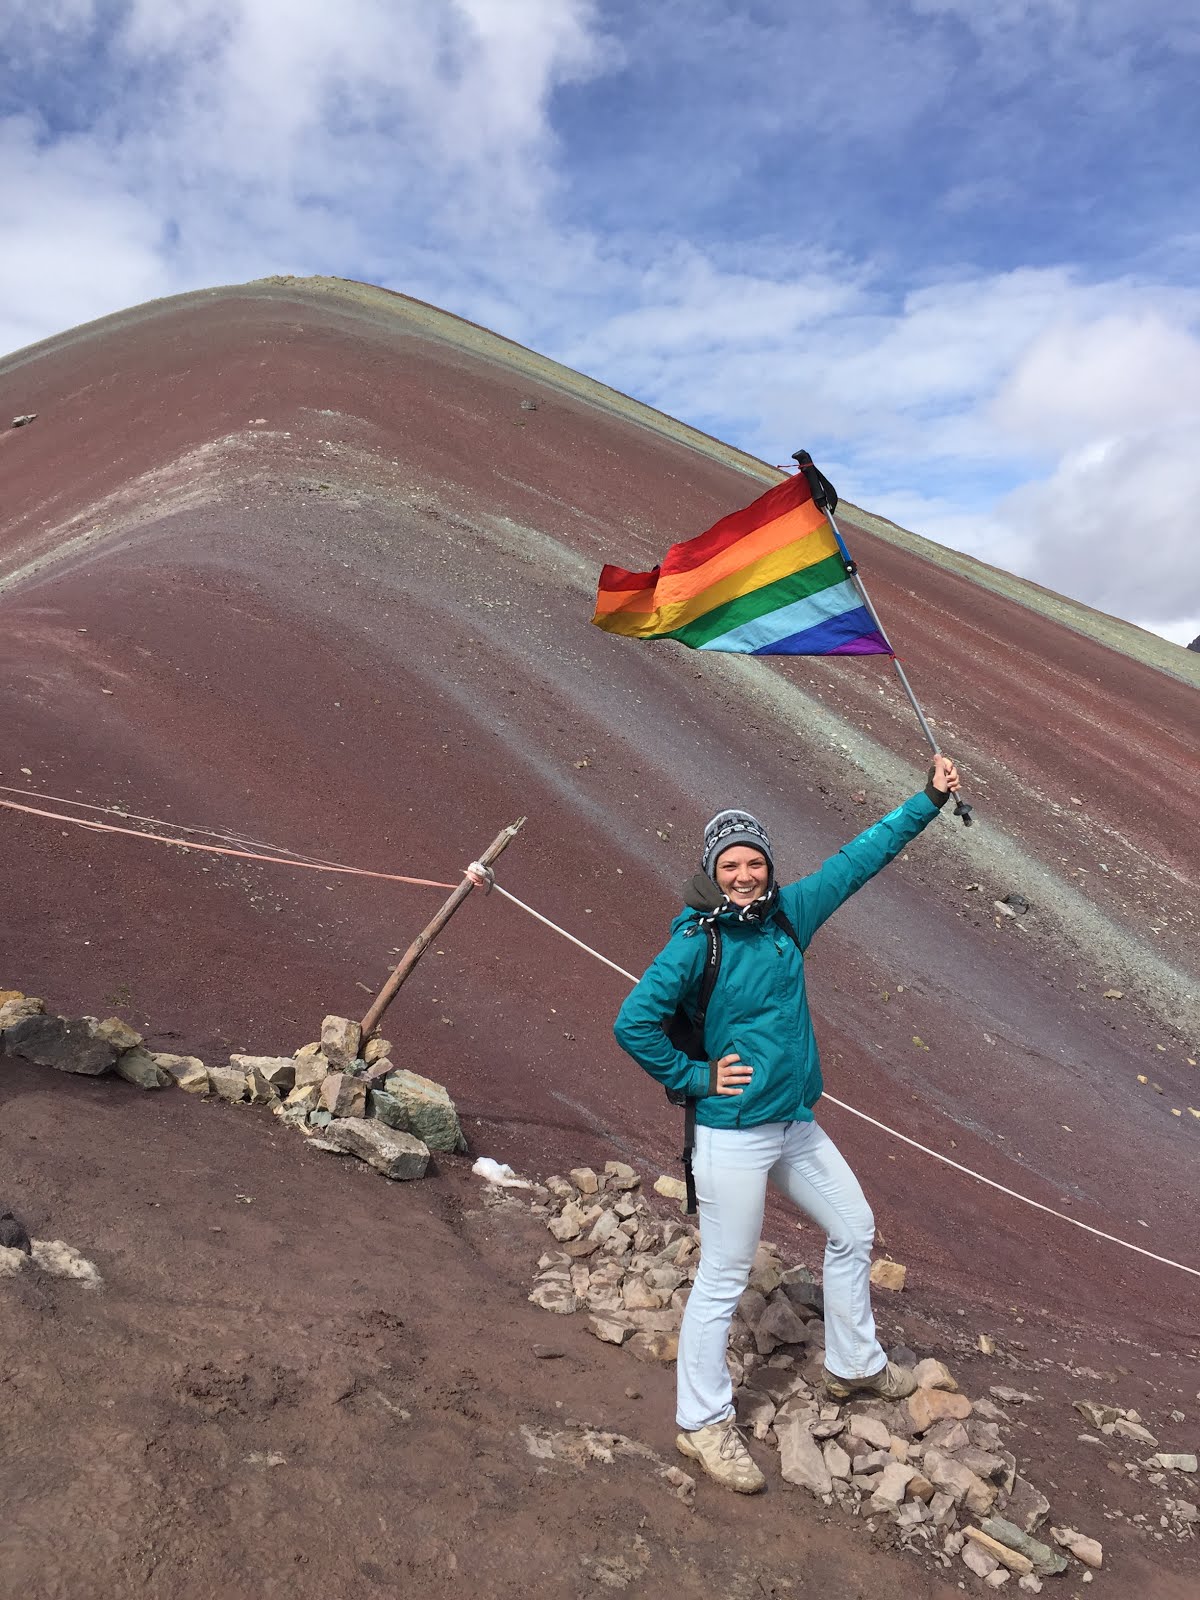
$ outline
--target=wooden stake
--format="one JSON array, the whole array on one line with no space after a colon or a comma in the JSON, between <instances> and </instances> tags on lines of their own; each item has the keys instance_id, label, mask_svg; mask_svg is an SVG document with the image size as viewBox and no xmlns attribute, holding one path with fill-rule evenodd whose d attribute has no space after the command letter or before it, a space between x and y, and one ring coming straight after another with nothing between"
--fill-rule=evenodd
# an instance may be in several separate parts
<instances>
[{"instance_id":1,"label":"wooden stake","mask_svg":"<svg viewBox=\"0 0 1200 1600\"><path fill-rule=\"evenodd\" d=\"M408 948L362 1020L361 1026L364 1043L374 1031L392 1000L427 948L475 886L468 875L447 899L435 915ZM501 831L478 859L481 865L490 866L516 836L527 819L523 817Z\"/></svg>"}]
</instances>

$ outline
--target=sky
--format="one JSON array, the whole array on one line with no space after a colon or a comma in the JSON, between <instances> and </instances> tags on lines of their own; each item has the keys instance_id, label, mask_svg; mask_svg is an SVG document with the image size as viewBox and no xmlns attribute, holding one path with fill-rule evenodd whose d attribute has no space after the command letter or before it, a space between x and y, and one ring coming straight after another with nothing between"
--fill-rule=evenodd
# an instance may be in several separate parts
<instances>
[{"instance_id":1,"label":"sky","mask_svg":"<svg viewBox=\"0 0 1200 1600\"><path fill-rule=\"evenodd\" d=\"M462 314L775 463L807 447L846 498L914 530L1185 644L1200 632L1200 15L1194 0L700 0L37 0L0 0L0 353L153 297L278 273L339 275L385 285Z\"/></svg>"}]
</instances>

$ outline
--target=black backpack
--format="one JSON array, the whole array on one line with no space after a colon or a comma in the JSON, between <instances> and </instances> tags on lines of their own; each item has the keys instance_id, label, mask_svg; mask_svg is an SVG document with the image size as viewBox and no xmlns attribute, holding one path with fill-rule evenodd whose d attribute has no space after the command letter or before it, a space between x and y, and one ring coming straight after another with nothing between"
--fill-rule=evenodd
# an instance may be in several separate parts
<instances>
[{"instance_id":1,"label":"black backpack","mask_svg":"<svg viewBox=\"0 0 1200 1600\"><path fill-rule=\"evenodd\" d=\"M709 1058L705 1043L705 1024L707 1009L721 967L722 945L720 931L715 921L709 921L705 926L707 953L694 1013L689 1013L681 1003L671 1018L662 1025L671 1044L695 1061L708 1063ZM693 1167L696 1119L696 1100L681 1091L666 1089L665 1093L670 1103L685 1107L684 1144L681 1158L685 1174L686 1196L685 1213L691 1215L696 1213L696 1198ZM776 907L771 918L793 942L799 950L803 948L795 929L782 909Z\"/></svg>"}]
</instances>

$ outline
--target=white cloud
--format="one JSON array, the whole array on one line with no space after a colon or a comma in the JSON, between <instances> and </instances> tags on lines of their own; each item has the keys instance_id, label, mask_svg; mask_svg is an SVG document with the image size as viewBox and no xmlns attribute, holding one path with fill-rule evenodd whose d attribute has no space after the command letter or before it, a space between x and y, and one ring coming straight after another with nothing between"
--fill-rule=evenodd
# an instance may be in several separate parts
<instances>
[{"instance_id":1,"label":"white cloud","mask_svg":"<svg viewBox=\"0 0 1200 1600\"><path fill-rule=\"evenodd\" d=\"M1098 278L1069 263L992 271L928 264L921 282L897 278L894 262L796 243L804 228L722 240L637 224L645 205L617 227L597 227L573 208L554 97L618 64L639 72L654 45L686 76L731 61L728 104L694 118L702 166L731 139L720 182L732 185L755 143L789 125L835 125L848 148L932 114L939 76L916 65L949 62L947 36L927 37L850 0L807 64L802 106L791 75L763 82L761 59L795 42L791 8L767 5L753 16L716 4L639 9L619 55L598 0L365 0L160 0L51 0L0 19L0 52L45 83L63 60L62 105L0 121L0 350L162 293L278 272L358 274L464 313L774 460L803 443L825 460L844 494L923 533L1160 628L1184 628L1200 601L1184 528L1200 487L1187 445L1200 419L1200 297L1150 275ZM1090 72L1104 66L1103 40L1123 42L1129 29L1111 0L1001 0L983 11L964 0L918 0L917 13L970 27L997 70L1026 21L1078 45ZM993 209L1005 174L969 169L941 195L943 214ZM1174 0L1156 0L1156 13L1180 50L1190 36ZM856 92L821 67L832 40L844 54Z\"/></svg>"}]
</instances>

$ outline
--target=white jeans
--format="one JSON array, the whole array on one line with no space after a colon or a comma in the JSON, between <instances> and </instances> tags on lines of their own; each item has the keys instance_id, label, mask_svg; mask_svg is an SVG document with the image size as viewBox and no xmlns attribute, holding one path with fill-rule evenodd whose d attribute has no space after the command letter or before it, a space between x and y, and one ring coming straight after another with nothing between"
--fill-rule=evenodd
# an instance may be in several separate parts
<instances>
[{"instance_id":1,"label":"white jeans","mask_svg":"<svg viewBox=\"0 0 1200 1600\"><path fill-rule=\"evenodd\" d=\"M700 1224L701 1253L697 1276L683 1316L677 1363L677 1424L689 1432L731 1416L734 1406L726 1350L731 1319L746 1284L761 1233L768 1178L827 1233L823 1280L827 1367L836 1375L849 1378L871 1375L883 1367L887 1358L877 1339L870 1301L869 1269L875 1221L856 1177L829 1137L814 1122L796 1121L739 1129L696 1128L694 1169Z\"/></svg>"}]
</instances>

